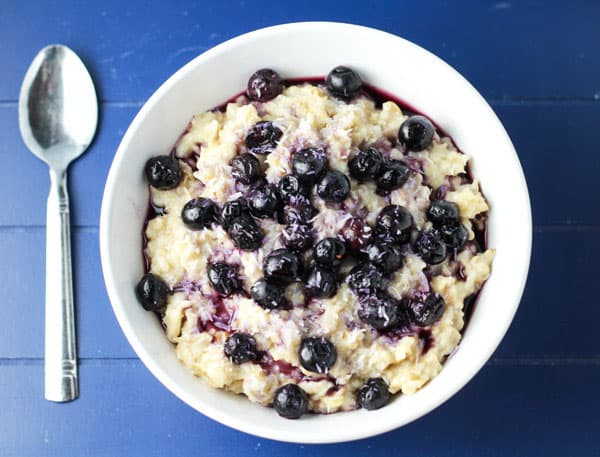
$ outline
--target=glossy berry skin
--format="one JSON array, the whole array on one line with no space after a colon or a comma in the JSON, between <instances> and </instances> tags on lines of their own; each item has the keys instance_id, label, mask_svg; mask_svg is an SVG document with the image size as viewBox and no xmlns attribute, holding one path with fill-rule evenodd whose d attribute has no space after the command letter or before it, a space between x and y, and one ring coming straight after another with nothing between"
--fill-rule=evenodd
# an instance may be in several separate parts
<instances>
[{"instance_id":1,"label":"glossy berry skin","mask_svg":"<svg viewBox=\"0 0 600 457\"><path fill-rule=\"evenodd\" d=\"M439 234L437 231L423 232L415 243L415 249L418 255L427 263L431 265L435 265L444 261L447 255L447 251L445 243L441 239Z\"/></svg>"},{"instance_id":2,"label":"glossy berry skin","mask_svg":"<svg viewBox=\"0 0 600 457\"><path fill-rule=\"evenodd\" d=\"M281 239L285 247L291 250L299 252L303 252L311 248L314 242L314 237L310 226L303 224L292 224L294 225L289 225L284 228L281 234Z\"/></svg>"},{"instance_id":3,"label":"glossy berry skin","mask_svg":"<svg viewBox=\"0 0 600 457\"><path fill-rule=\"evenodd\" d=\"M239 365L246 362L257 360L260 356L257 346L255 338L248 334L244 333L234 333L225 340L224 349L225 354L234 364Z\"/></svg>"},{"instance_id":4,"label":"glossy berry skin","mask_svg":"<svg viewBox=\"0 0 600 457\"><path fill-rule=\"evenodd\" d=\"M357 396L358 405L367 410L376 410L388 404L391 398L391 394L387 383L381 378L370 378L359 390Z\"/></svg>"},{"instance_id":5,"label":"glossy berry skin","mask_svg":"<svg viewBox=\"0 0 600 457\"><path fill-rule=\"evenodd\" d=\"M234 158L231 162L232 171L231 173L234 179L239 182L246 185L256 182L261 176L260 162L255 156L249 153L245 153Z\"/></svg>"},{"instance_id":6,"label":"glossy berry skin","mask_svg":"<svg viewBox=\"0 0 600 457\"><path fill-rule=\"evenodd\" d=\"M434 292L417 300L410 300L408 303L409 314L411 322L416 325L425 327L432 325L440 320L444 313L446 304L443 298Z\"/></svg>"},{"instance_id":7,"label":"glossy berry skin","mask_svg":"<svg viewBox=\"0 0 600 457\"><path fill-rule=\"evenodd\" d=\"M284 208L282 218L284 223L289 225L298 224L308 224L315 215L316 215L317 211L308 198L300 194L299 196L291 197L289 202Z\"/></svg>"},{"instance_id":8,"label":"glossy berry skin","mask_svg":"<svg viewBox=\"0 0 600 457\"><path fill-rule=\"evenodd\" d=\"M237 273L237 269L235 266L224 263L210 263L207 268L208 278L213 288L223 296L229 296L241 289L241 285Z\"/></svg>"},{"instance_id":9,"label":"glossy berry skin","mask_svg":"<svg viewBox=\"0 0 600 457\"><path fill-rule=\"evenodd\" d=\"M463 224L456 222L451 222L443 225L439 227L439 231L443 241L450 247L454 249L458 249L462 248L465 244L468 238L468 232L466 228Z\"/></svg>"},{"instance_id":10,"label":"glossy berry skin","mask_svg":"<svg viewBox=\"0 0 600 457\"><path fill-rule=\"evenodd\" d=\"M265 102L274 98L282 92L283 86L280 75L272 69L265 68L257 71L250 77L247 86L247 95L252 100L261 102Z\"/></svg>"},{"instance_id":11,"label":"glossy berry skin","mask_svg":"<svg viewBox=\"0 0 600 457\"><path fill-rule=\"evenodd\" d=\"M289 284L299 279L301 268L301 264L297 254L287 249L277 249L273 251L265 258L263 267L265 278L281 284Z\"/></svg>"},{"instance_id":12,"label":"glossy berry skin","mask_svg":"<svg viewBox=\"0 0 600 457\"><path fill-rule=\"evenodd\" d=\"M255 189L249 194L247 202L251 213L254 217L261 218L266 218L274 215L276 211L280 208L281 204L277 190L275 186L270 184L265 184Z\"/></svg>"},{"instance_id":13,"label":"glossy berry skin","mask_svg":"<svg viewBox=\"0 0 600 457\"><path fill-rule=\"evenodd\" d=\"M166 155L153 157L146 162L145 168L145 172L148 182L155 188L161 190L167 190L172 189L178 186L182 177L182 173L177 159Z\"/></svg>"},{"instance_id":14,"label":"glossy berry skin","mask_svg":"<svg viewBox=\"0 0 600 457\"><path fill-rule=\"evenodd\" d=\"M413 220L412 216L408 210L402 206L398 205L388 205L382 209L376 219L374 231L379 238L385 239L397 243L407 243L410 239L411 233L413 226Z\"/></svg>"},{"instance_id":15,"label":"glossy berry skin","mask_svg":"<svg viewBox=\"0 0 600 457\"><path fill-rule=\"evenodd\" d=\"M249 210L244 200L237 200L229 201L224 204L221 210L220 217L220 222L224 229L228 229L233 221L234 220L241 217L249 217Z\"/></svg>"},{"instance_id":16,"label":"glossy berry skin","mask_svg":"<svg viewBox=\"0 0 600 457\"><path fill-rule=\"evenodd\" d=\"M406 183L410 175L410 169L401 161L392 159L383 163L380 169L380 173L377 179L377 186L380 191L392 191L401 187Z\"/></svg>"},{"instance_id":17,"label":"glossy berry skin","mask_svg":"<svg viewBox=\"0 0 600 457\"><path fill-rule=\"evenodd\" d=\"M401 312L399 308L399 302L391 296L385 295L371 295L362 299L358 309L358 317L365 323L380 331L390 329L399 325L402 320Z\"/></svg>"},{"instance_id":18,"label":"glossy berry skin","mask_svg":"<svg viewBox=\"0 0 600 457\"><path fill-rule=\"evenodd\" d=\"M336 277L333 271L324 266L316 265L309 270L306 281L305 291L309 296L319 298L329 298L334 296L337 291L337 282Z\"/></svg>"},{"instance_id":19,"label":"glossy berry skin","mask_svg":"<svg viewBox=\"0 0 600 457\"><path fill-rule=\"evenodd\" d=\"M336 238L325 238L317 243L313 251L313 254L315 262L326 267L336 268L340 266L346 256L346 247L344 242Z\"/></svg>"},{"instance_id":20,"label":"glossy berry skin","mask_svg":"<svg viewBox=\"0 0 600 457\"><path fill-rule=\"evenodd\" d=\"M245 139L245 144L249 152L256 154L263 155L269 154L274 150L282 136L283 132L271 122L267 121L260 121L253 126L248 132Z\"/></svg>"},{"instance_id":21,"label":"glossy berry skin","mask_svg":"<svg viewBox=\"0 0 600 457\"><path fill-rule=\"evenodd\" d=\"M288 203L292 198L300 196L305 196L307 192L304 186L300 180L298 176L290 174L282 177L278 184L278 190L282 200L284 203Z\"/></svg>"},{"instance_id":22,"label":"glossy berry skin","mask_svg":"<svg viewBox=\"0 0 600 457\"><path fill-rule=\"evenodd\" d=\"M254 251L261 247L264 234L260 228L251 217L238 217L231 222L227 230L233 242L236 247L245 251Z\"/></svg>"},{"instance_id":23,"label":"glossy berry skin","mask_svg":"<svg viewBox=\"0 0 600 457\"><path fill-rule=\"evenodd\" d=\"M348 275L346 280L351 290L360 297L366 297L375 294L382 284L383 279L383 275L381 271L371 263L367 263L363 264L359 264L352 269Z\"/></svg>"},{"instance_id":24,"label":"glossy berry skin","mask_svg":"<svg viewBox=\"0 0 600 457\"><path fill-rule=\"evenodd\" d=\"M293 174L299 178L302 183L311 184L321 177L326 170L327 166L327 160L324 150L317 148L306 148L298 151L294 154L292 161L292 168Z\"/></svg>"},{"instance_id":25,"label":"glossy berry skin","mask_svg":"<svg viewBox=\"0 0 600 457\"><path fill-rule=\"evenodd\" d=\"M432 123L425 117L419 115L415 115L410 117L399 127L398 138L401 144L405 146L408 151L422 151L430 146L434 137L435 129Z\"/></svg>"},{"instance_id":26,"label":"glossy berry skin","mask_svg":"<svg viewBox=\"0 0 600 457\"><path fill-rule=\"evenodd\" d=\"M390 273L396 271L402 266L403 260L403 256L399 246L395 244L383 241L377 240L366 248L366 253L370 262L381 269L385 273Z\"/></svg>"},{"instance_id":27,"label":"glossy berry skin","mask_svg":"<svg viewBox=\"0 0 600 457\"><path fill-rule=\"evenodd\" d=\"M196 230L200 230L208 227L212 224L217 222L217 206L212 200L205 198L196 198L187 202L182 209L181 216L182 221L189 229Z\"/></svg>"},{"instance_id":28,"label":"glossy berry skin","mask_svg":"<svg viewBox=\"0 0 600 457\"><path fill-rule=\"evenodd\" d=\"M299 356L301 366L306 370L318 373L327 373L337 360L337 352L335 346L327 339L323 337L309 337L302 340L298 354Z\"/></svg>"},{"instance_id":29,"label":"glossy berry skin","mask_svg":"<svg viewBox=\"0 0 600 457\"><path fill-rule=\"evenodd\" d=\"M362 80L356 71L344 66L337 66L327 75L326 84L327 88L332 95L345 100L349 100L355 97L360 91L362 87Z\"/></svg>"},{"instance_id":30,"label":"glossy berry skin","mask_svg":"<svg viewBox=\"0 0 600 457\"><path fill-rule=\"evenodd\" d=\"M350 181L346 175L338 171L328 171L319 182L317 186L317 193L319 197L328 202L339 203L346 199L349 195L351 186Z\"/></svg>"},{"instance_id":31,"label":"glossy berry skin","mask_svg":"<svg viewBox=\"0 0 600 457\"><path fill-rule=\"evenodd\" d=\"M295 384L286 384L276 390L274 397L273 407L280 416L289 419L297 419L307 412L309 399L308 396L304 390Z\"/></svg>"},{"instance_id":32,"label":"glossy berry skin","mask_svg":"<svg viewBox=\"0 0 600 457\"><path fill-rule=\"evenodd\" d=\"M136 286L135 291L137 299L144 309L148 311L158 311L164 308L170 291L168 285L158 276L151 273L144 275Z\"/></svg>"},{"instance_id":33,"label":"glossy berry skin","mask_svg":"<svg viewBox=\"0 0 600 457\"><path fill-rule=\"evenodd\" d=\"M432 222L434 226L438 226L453 222L459 222L460 218L460 212L458 207L455 203L444 200L435 200L430 205L427 211L427 218Z\"/></svg>"},{"instance_id":34,"label":"glossy berry skin","mask_svg":"<svg viewBox=\"0 0 600 457\"><path fill-rule=\"evenodd\" d=\"M375 180L379 173L384 161L380 152L376 149L371 147L364 150L359 151L357 155L348 163L350 174L353 178L359 181L371 181Z\"/></svg>"},{"instance_id":35,"label":"glossy berry skin","mask_svg":"<svg viewBox=\"0 0 600 457\"><path fill-rule=\"evenodd\" d=\"M373 234L371 227L362 219L356 217L352 217L346 222L340 233L342 237L346 242L351 250L355 252L360 252L369 244Z\"/></svg>"},{"instance_id":36,"label":"glossy berry skin","mask_svg":"<svg viewBox=\"0 0 600 457\"><path fill-rule=\"evenodd\" d=\"M285 291L284 287L266 280L263 278L257 281L251 288L251 296L262 308L269 309L290 309L290 305L285 296Z\"/></svg>"}]
</instances>

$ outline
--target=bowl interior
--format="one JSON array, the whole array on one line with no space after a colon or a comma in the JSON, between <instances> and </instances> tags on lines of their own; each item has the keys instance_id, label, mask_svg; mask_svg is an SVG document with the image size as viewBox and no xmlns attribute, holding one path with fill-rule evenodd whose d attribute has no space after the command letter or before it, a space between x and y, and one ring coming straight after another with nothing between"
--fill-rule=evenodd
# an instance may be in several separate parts
<instances>
[{"instance_id":1,"label":"bowl interior","mask_svg":"<svg viewBox=\"0 0 600 457\"><path fill-rule=\"evenodd\" d=\"M395 36L368 28L336 23L299 23L267 28L238 37L206 52L189 63L163 84L140 111L125 135L112 164L103 199L100 231L102 264L107 289L117 317L129 341L141 359L162 383L184 401L199 411L227 425L246 432L274 439L299 442L336 442L371 436L403 425L430 411L460 389L490 357L505 333L518 306L527 274L531 245L531 217L527 189L518 159L508 136L492 110L470 84L444 62L416 45ZM453 137L460 149L473 157L472 169L491 205L489 224L489 246L497 249L492 275L482 292L462 343L437 377L415 395L398 397L386 408L371 412L363 411L307 417L297 421L282 420L270 409L251 403L244 397L232 395L207 387L179 363L155 316L144 311L135 300L133 288L143 273L141 255L141 230L148 202L148 191L142 172L144 163L151 156L168 152L193 115L215 106L244 89L249 75L259 68L272 67L285 77L303 77L324 75L337 64L348 65L356 69L367 82L400 98L427 115Z\"/></svg>"}]
</instances>

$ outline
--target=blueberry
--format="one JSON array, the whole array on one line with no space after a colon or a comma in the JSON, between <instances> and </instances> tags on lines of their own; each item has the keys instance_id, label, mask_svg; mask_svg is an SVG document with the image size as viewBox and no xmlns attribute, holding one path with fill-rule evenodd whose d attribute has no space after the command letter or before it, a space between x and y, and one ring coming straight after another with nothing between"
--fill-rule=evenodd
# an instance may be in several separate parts
<instances>
[{"instance_id":1,"label":"blueberry","mask_svg":"<svg viewBox=\"0 0 600 457\"><path fill-rule=\"evenodd\" d=\"M382 154L376 149L371 147L364 150L359 151L357 155L352 159L350 161L348 165L351 176L359 181L371 181L377 178L383 162Z\"/></svg>"},{"instance_id":2,"label":"blueberry","mask_svg":"<svg viewBox=\"0 0 600 457\"><path fill-rule=\"evenodd\" d=\"M360 297L364 297L375 294L382 284L383 279L383 275L381 271L371 263L367 263L363 264L360 264L354 267L347 276L347 283L351 290Z\"/></svg>"},{"instance_id":3,"label":"blueberry","mask_svg":"<svg viewBox=\"0 0 600 457\"><path fill-rule=\"evenodd\" d=\"M358 391L357 400L359 405L366 410L376 410L388 404L391 398L391 393L389 392L389 388L386 382L381 378L369 378L366 382Z\"/></svg>"},{"instance_id":4,"label":"blueberry","mask_svg":"<svg viewBox=\"0 0 600 457\"><path fill-rule=\"evenodd\" d=\"M429 147L432 142L435 130L433 124L425 117L418 115L414 115L405 120L401 126L398 133L398 140L410 151L421 151Z\"/></svg>"},{"instance_id":5,"label":"blueberry","mask_svg":"<svg viewBox=\"0 0 600 457\"><path fill-rule=\"evenodd\" d=\"M273 407L280 416L289 419L297 419L307 412L308 408L308 396L303 389L294 384L286 384L276 390L274 397Z\"/></svg>"},{"instance_id":6,"label":"blueberry","mask_svg":"<svg viewBox=\"0 0 600 457\"><path fill-rule=\"evenodd\" d=\"M280 207L280 202L276 187L271 184L265 184L251 191L248 197L248 205L252 215L258 218L266 218L274 215L274 214Z\"/></svg>"},{"instance_id":7,"label":"blueberry","mask_svg":"<svg viewBox=\"0 0 600 457\"><path fill-rule=\"evenodd\" d=\"M427 211L427 218L436 226L442 225L451 222L458 222L460 219L460 212L458 207L455 203L444 200L435 200L430 205Z\"/></svg>"},{"instance_id":8,"label":"blueberry","mask_svg":"<svg viewBox=\"0 0 600 457\"><path fill-rule=\"evenodd\" d=\"M347 100L351 99L359 93L362 87L362 80L356 71L344 66L336 66L328 75L326 81L326 86L330 93L337 97Z\"/></svg>"},{"instance_id":9,"label":"blueberry","mask_svg":"<svg viewBox=\"0 0 600 457\"><path fill-rule=\"evenodd\" d=\"M290 309L290 305L285 296L285 289L280 285L270 282L263 278L257 281L251 288L251 296L260 306L266 309Z\"/></svg>"},{"instance_id":10,"label":"blueberry","mask_svg":"<svg viewBox=\"0 0 600 457\"><path fill-rule=\"evenodd\" d=\"M291 250L299 252L304 252L312 247L314 240L313 234L310 226L303 224L293 224L285 227L282 232L281 237L282 242L285 247Z\"/></svg>"},{"instance_id":11,"label":"blueberry","mask_svg":"<svg viewBox=\"0 0 600 457\"><path fill-rule=\"evenodd\" d=\"M237 273L237 269L235 266L220 262L218 263L209 263L207 268L208 278L212 286L216 291L225 296L229 296L241 289L241 285Z\"/></svg>"},{"instance_id":12,"label":"blueberry","mask_svg":"<svg viewBox=\"0 0 600 457\"><path fill-rule=\"evenodd\" d=\"M399 246L395 244L379 240L367 247L366 252L370 262L381 269L385 273L390 273L396 271L402 266L403 260L403 256Z\"/></svg>"},{"instance_id":13,"label":"blueberry","mask_svg":"<svg viewBox=\"0 0 600 457\"><path fill-rule=\"evenodd\" d=\"M239 200L230 201L226 202L223 206L220 215L220 222L222 226L226 229L228 229L233 221L238 218L246 216L249 217L249 210L244 200Z\"/></svg>"},{"instance_id":14,"label":"blueberry","mask_svg":"<svg viewBox=\"0 0 600 457\"><path fill-rule=\"evenodd\" d=\"M139 302L146 311L159 311L165 307L168 295L170 291L167 285L159 276L152 274L146 274L140 280L135 289L136 296Z\"/></svg>"},{"instance_id":15,"label":"blueberry","mask_svg":"<svg viewBox=\"0 0 600 457\"><path fill-rule=\"evenodd\" d=\"M364 220L357 217L348 219L341 231L341 236L347 243L351 250L355 252L359 252L365 248L370 242L372 235L372 229Z\"/></svg>"},{"instance_id":16,"label":"blueberry","mask_svg":"<svg viewBox=\"0 0 600 457\"><path fill-rule=\"evenodd\" d=\"M340 266L346 255L346 246L342 241L336 238L325 238L316 244L313 254L315 262L321 265L334 268Z\"/></svg>"},{"instance_id":17,"label":"blueberry","mask_svg":"<svg viewBox=\"0 0 600 457\"><path fill-rule=\"evenodd\" d=\"M463 224L456 222L449 222L439 227L439 231L443 240L446 244L452 248L458 249L462 248L465 244L468 238L468 232L466 228Z\"/></svg>"},{"instance_id":18,"label":"blueberry","mask_svg":"<svg viewBox=\"0 0 600 457\"><path fill-rule=\"evenodd\" d=\"M337 360L337 352L335 346L329 340L324 337L308 337L302 340L298 354L299 356L301 366L306 370L318 373L327 373Z\"/></svg>"},{"instance_id":19,"label":"blueberry","mask_svg":"<svg viewBox=\"0 0 600 457\"><path fill-rule=\"evenodd\" d=\"M350 182L347 176L338 171L328 171L325 175L319 182L317 186L317 194L324 200L328 202L340 203L347 198L350 192Z\"/></svg>"},{"instance_id":20,"label":"blueberry","mask_svg":"<svg viewBox=\"0 0 600 457\"><path fill-rule=\"evenodd\" d=\"M234 158L231 162L232 171L231 173L234 179L243 184L250 184L257 181L261 176L260 162L255 156L249 153L245 153Z\"/></svg>"},{"instance_id":21,"label":"blueberry","mask_svg":"<svg viewBox=\"0 0 600 457\"><path fill-rule=\"evenodd\" d=\"M277 145L283 134L283 132L271 122L267 121L260 121L253 126L246 135L245 144L250 153L263 155L271 153Z\"/></svg>"},{"instance_id":22,"label":"blueberry","mask_svg":"<svg viewBox=\"0 0 600 457\"><path fill-rule=\"evenodd\" d=\"M285 249L278 249L273 251L265 258L263 267L266 280L272 280L284 284L288 284L297 280L299 277L301 270L300 260L295 252Z\"/></svg>"},{"instance_id":23,"label":"blueberry","mask_svg":"<svg viewBox=\"0 0 600 457\"><path fill-rule=\"evenodd\" d=\"M399 301L388 295L374 294L363 298L358 308L358 315L361 320L367 324L378 330L387 330L398 326L402 321L401 312L399 308Z\"/></svg>"},{"instance_id":24,"label":"blueberry","mask_svg":"<svg viewBox=\"0 0 600 457\"><path fill-rule=\"evenodd\" d=\"M327 168L327 160L324 150L317 148L307 148L297 151L294 155L292 161L292 171L303 183L314 183L319 178L320 178Z\"/></svg>"},{"instance_id":25,"label":"blueberry","mask_svg":"<svg viewBox=\"0 0 600 457\"><path fill-rule=\"evenodd\" d=\"M391 191L402 187L408 179L411 170L401 161L397 160L390 160L383 163L381 167L379 176L377 179L377 186L380 191Z\"/></svg>"},{"instance_id":26,"label":"blueberry","mask_svg":"<svg viewBox=\"0 0 600 457\"><path fill-rule=\"evenodd\" d=\"M379 238L388 239L397 243L405 243L409 241L413 225L413 219L409 211L401 205L388 205L382 209L376 219L375 228L375 233Z\"/></svg>"},{"instance_id":27,"label":"blueberry","mask_svg":"<svg viewBox=\"0 0 600 457\"><path fill-rule=\"evenodd\" d=\"M410 320L415 324L423 327L432 325L441 319L445 310L445 301L441 296L435 293L427 295L424 299L414 300L409 301L408 305Z\"/></svg>"},{"instance_id":28,"label":"blueberry","mask_svg":"<svg viewBox=\"0 0 600 457\"><path fill-rule=\"evenodd\" d=\"M278 190L281 197L284 202L287 203L294 197L305 196L307 193L306 189L297 176L289 174L282 177L278 184Z\"/></svg>"},{"instance_id":29,"label":"blueberry","mask_svg":"<svg viewBox=\"0 0 600 457\"><path fill-rule=\"evenodd\" d=\"M326 267L317 265L311 268L307 276L305 290L309 296L319 298L331 298L337 293L337 283L335 275L331 270Z\"/></svg>"},{"instance_id":30,"label":"blueberry","mask_svg":"<svg viewBox=\"0 0 600 457\"><path fill-rule=\"evenodd\" d=\"M257 360L260 356L257 346L255 338L248 334L244 333L232 333L226 340L224 344L224 350L225 354L234 364L239 365L246 362Z\"/></svg>"},{"instance_id":31,"label":"blueberry","mask_svg":"<svg viewBox=\"0 0 600 457\"><path fill-rule=\"evenodd\" d=\"M249 217L238 217L232 221L228 229L228 232L235 246L246 251L253 251L257 249L262 245L262 241L264 237L264 234L258 225Z\"/></svg>"},{"instance_id":32,"label":"blueberry","mask_svg":"<svg viewBox=\"0 0 600 457\"><path fill-rule=\"evenodd\" d=\"M168 190L177 187L181 180L182 174L178 161L173 157L165 155L153 157L146 162L145 168L145 172L148 182L155 188L161 190Z\"/></svg>"},{"instance_id":33,"label":"blueberry","mask_svg":"<svg viewBox=\"0 0 600 457\"><path fill-rule=\"evenodd\" d=\"M317 211L313 206L307 197L300 195L291 198L288 204L284 207L282 220L286 224L308 224L315 215L316 215Z\"/></svg>"},{"instance_id":34,"label":"blueberry","mask_svg":"<svg viewBox=\"0 0 600 457\"><path fill-rule=\"evenodd\" d=\"M198 230L209 227L213 223L217 222L217 207L212 200L205 198L196 198L187 202L182 209L181 216L183 223L189 228L193 230Z\"/></svg>"},{"instance_id":35,"label":"blueberry","mask_svg":"<svg viewBox=\"0 0 600 457\"><path fill-rule=\"evenodd\" d=\"M415 249L418 255L427 263L433 265L441 263L445 260L447 253L446 246L440 237L439 233L436 230L422 233L415 243Z\"/></svg>"},{"instance_id":36,"label":"blueberry","mask_svg":"<svg viewBox=\"0 0 600 457\"><path fill-rule=\"evenodd\" d=\"M283 86L280 75L273 70L266 68L257 71L250 77L247 86L247 94L250 99L261 102L265 102L274 98L282 92Z\"/></svg>"}]
</instances>

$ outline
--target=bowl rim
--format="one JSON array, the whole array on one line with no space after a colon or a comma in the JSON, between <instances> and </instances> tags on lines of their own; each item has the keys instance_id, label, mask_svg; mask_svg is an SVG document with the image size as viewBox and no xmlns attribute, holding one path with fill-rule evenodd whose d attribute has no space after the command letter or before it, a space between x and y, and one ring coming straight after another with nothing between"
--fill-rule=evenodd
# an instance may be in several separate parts
<instances>
[{"instance_id":1,"label":"bowl rim","mask_svg":"<svg viewBox=\"0 0 600 457\"><path fill-rule=\"evenodd\" d=\"M527 279L531 259L532 239L532 222L530 198L521 163L508 134L493 110L479 92L455 69L436 55L416 44L397 35L373 28L344 22L318 21L306 21L281 24L262 28L236 36L205 51L180 68L164 82L159 87L142 106L130 124L119 145L111 164L102 198L99 231L101 260L103 275L110 302L118 322L129 343L142 362L164 386L192 408L217 422L249 434L273 440L300 443L323 443L346 442L378 435L403 426L432 411L452 397L475 376L490 358L504 337L520 304ZM379 34L424 54L449 70L494 118L497 130L505 135L507 150L513 157L519 180L510 184L519 188L519 193L525 200L526 214L521 222L520 231L525 235L524 274L513 285L518 294L510 313L506 312L504 321L499 323L498 339L489 344L472 365L472 369L465 374L441 395L428 402L424 408L416 409L399 420L386 422L360 430L340 430L330 438L314 438L303 436L300 440L297 433L275 433L270 428L238 418L205 404L199 404L197 398L178 385L143 346L137 337L122 305L120 296L112 274L109 256L109 234L111 197L114 193L116 172L124 158L134 133L158 100L198 65L218 54L225 53L247 40L267 35L275 35L283 31L305 31L312 27L334 27L345 33L359 31L365 33Z\"/></svg>"}]
</instances>

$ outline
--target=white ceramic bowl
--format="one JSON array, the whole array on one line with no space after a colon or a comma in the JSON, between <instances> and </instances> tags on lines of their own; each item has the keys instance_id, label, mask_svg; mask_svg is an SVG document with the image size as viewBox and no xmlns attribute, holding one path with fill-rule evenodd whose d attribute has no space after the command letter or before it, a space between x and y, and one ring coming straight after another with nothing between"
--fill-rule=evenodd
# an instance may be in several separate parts
<instances>
[{"instance_id":1,"label":"white ceramic bowl","mask_svg":"<svg viewBox=\"0 0 600 457\"><path fill-rule=\"evenodd\" d=\"M463 77L440 59L414 44L396 36L372 29L348 24L312 22L282 25L263 29L234 38L198 56L167 80L144 105L125 134L112 164L103 197L100 226L100 245L104 277L115 314L132 347L147 367L169 390L198 411L226 425L248 433L277 440L307 443L339 442L372 436L401 426L429 412L453 395L470 380L491 356L507 330L517 309L527 277L531 246L531 215L527 188L519 161L507 133L487 103ZM497 249L492 275L484 288L460 347L447 361L441 373L414 395L399 396L391 404L377 411L362 410L328 415L310 415L296 421L283 420L271 409L252 403L245 398L210 388L194 376L179 362L156 317L142 309L134 295L134 286L142 275L141 234L149 194L142 170L147 159L154 155L167 153L192 116L217 105L244 89L249 75L259 68L272 67L286 77L325 75L337 64L349 65L358 71L365 81L398 97L432 118L454 138L460 148L473 157L472 167L492 208L489 220L489 246Z\"/></svg>"}]
</instances>

